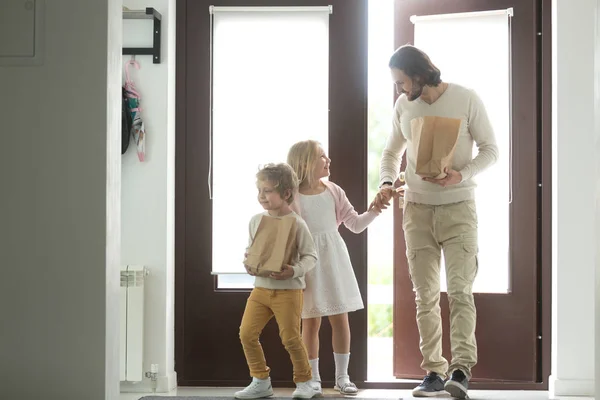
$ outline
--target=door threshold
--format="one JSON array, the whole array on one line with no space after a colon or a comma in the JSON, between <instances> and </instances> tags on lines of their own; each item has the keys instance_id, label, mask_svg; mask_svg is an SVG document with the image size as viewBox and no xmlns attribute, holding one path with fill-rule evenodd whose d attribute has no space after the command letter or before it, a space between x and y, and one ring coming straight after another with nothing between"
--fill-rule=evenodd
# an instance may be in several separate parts
<instances>
[{"instance_id":1,"label":"door threshold","mask_svg":"<svg viewBox=\"0 0 600 400\"><path fill-rule=\"evenodd\" d=\"M392 378L388 378L386 379L369 379L364 382L367 383L417 383L421 382L421 380L413 379L402 379Z\"/></svg>"}]
</instances>

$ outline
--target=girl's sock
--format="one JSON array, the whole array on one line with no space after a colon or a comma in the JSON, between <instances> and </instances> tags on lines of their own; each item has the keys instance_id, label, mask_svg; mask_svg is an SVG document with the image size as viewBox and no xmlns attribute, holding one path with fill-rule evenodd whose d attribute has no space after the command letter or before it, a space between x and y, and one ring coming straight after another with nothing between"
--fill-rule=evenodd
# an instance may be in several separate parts
<instances>
[{"instance_id":1,"label":"girl's sock","mask_svg":"<svg viewBox=\"0 0 600 400\"><path fill-rule=\"evenodd\" d=\"M334 353L336 383L346 383L350 382L348 373L348 369L350 353L342 354Z\"/></svg>"},{"instance_id":2,"label":"girl's sock","mask_svg":"<svg viewBox=\"0 0 600 400\"><path fill-rule=\"evenodd\" d=\"M315 359L309 360L309 363L311 367L312 371L312 380L319 382L321 381L319 370L319 357Z\"/></svg>"}]
</instances>

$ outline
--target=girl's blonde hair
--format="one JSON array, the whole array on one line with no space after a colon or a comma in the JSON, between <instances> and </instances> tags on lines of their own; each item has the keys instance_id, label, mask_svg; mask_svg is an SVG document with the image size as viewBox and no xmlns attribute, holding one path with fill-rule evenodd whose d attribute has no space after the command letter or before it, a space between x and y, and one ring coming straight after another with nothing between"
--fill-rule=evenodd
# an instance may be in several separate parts
<instances>
[{"instance_id":1,"label":"girl's blonde hair","mask_svg":"<svg viewBox=\"0 0 600 400\"><path fill-rule=\"evenodd\" d=\"M321 146L319 142L312 140L306 140L295 144L291 147L288 153L287 162L295 172L298 178L299 186L307 185L311 187L315 184L314 179L314 168L317 161L320 157L319 147Z\"/></svg>"}]
</instances>

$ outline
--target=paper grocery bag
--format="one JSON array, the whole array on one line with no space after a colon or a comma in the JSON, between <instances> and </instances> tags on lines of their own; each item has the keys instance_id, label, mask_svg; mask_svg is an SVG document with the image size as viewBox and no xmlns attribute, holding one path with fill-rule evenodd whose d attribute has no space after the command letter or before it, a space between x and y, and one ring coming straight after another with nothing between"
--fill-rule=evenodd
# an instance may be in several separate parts
<instances>
[{"instance_id":1,"label":"paper grocery bag","mask_svg":"<svg viewBox=\"0 0 600 400\"><path fill-rule=\"evenodd\" d=\"M422 177L427 177L437 179L443 179L447 174L443 171L446 167L451 168L454 153L458 140L460 129L461 119L430 116L416 118L411 121L411 126L412 140L416 147L416 174Z\"/></svg>"},{"instance_id":2,"label":"paper grocery bag","mask_svg":"<svg viewBox=\"0 0 600 400\"><path fill-rule=\"evenodd\" d=\"M244 264L248 266L251 272L259 276L267 276L274 272L280 272L284 264L291 265L297 252L296 233L296 218L292 217L288 217L278 218L264 215L261 219L260 223L252 243L248 250Z\"/></svg>"}]
</instances>

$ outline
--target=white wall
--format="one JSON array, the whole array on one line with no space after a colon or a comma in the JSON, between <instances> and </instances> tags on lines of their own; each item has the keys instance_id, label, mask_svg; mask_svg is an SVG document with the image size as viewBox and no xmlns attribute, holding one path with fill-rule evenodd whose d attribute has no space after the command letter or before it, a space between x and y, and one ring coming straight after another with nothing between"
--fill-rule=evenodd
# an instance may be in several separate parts
<instances>
[{"instance_id":1,"label":"white wall","mask_svg":"<svg viewBox=\"0 0 600 400\"><path fill-rule=\"evenodd\" d=\"M587 178L596 168L594 148L594 60L595 54L596 0L553 0L552 28L553 32L553 267L552 376L550 382L552 395L594 395L594 363L595 329L593 316L595 312L594 301L595 285L593 277L595 273L595 206L594 201L595 187Z\"/></svg>"},{"instance_id":2,"label":"white wall","mask_svg":"<svg viewBox=\"0 0 600 400\"><path fill-rule=\"evenodd\" d=\"M120 0L46 0L44 20L45 58L42 66L0 67L0 181L2 185L0 199L0 264L2 271L0 282L0 376L2 399L118 399L118 317L120 209L120 166L118 159L120 56L121 41Z\"/></svg>"},{"instance_id":3,"label":"white wall","mask_svg":"<svg viewBox=\"0 0 600 400\"><path fill-rule=\"evenodd\" d=\"M151 56L137 56L141 69L130 68L131 75L141 96L142 115L147 133L146 161L142 163L138 161L133 141L122 159L122 265L132 264L148 266L151 274L146 280L146 290L144 340L144 371L150 371L150 364L159 364L158 392L176 387L176 378L174 370L174 170L175 56L175 0L124 0L122 4L130 9L156 8L162 15L162 64L153 64ZM125 47L152 47L152 22L148 20L123 20L123 42ZM150 382L146 380L141 383L121 383L121 391L150 391ZM131 58L124 55L123 63Z\"/></svg>"}]
</instances>

